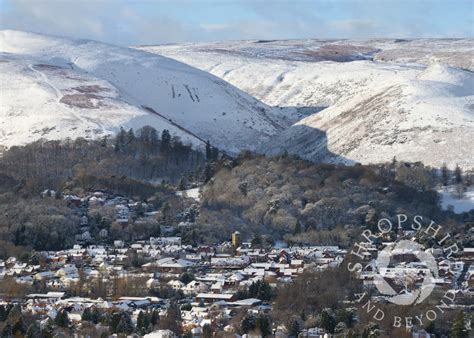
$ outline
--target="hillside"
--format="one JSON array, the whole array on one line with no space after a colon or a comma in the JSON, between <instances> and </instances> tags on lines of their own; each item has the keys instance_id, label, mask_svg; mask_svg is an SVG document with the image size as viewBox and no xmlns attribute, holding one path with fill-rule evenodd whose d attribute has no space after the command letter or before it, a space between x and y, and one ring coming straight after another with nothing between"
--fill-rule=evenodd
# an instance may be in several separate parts
<instances>
[{"instance_id":1,"label":"hillside","mask_svg":"<svg viewBox=\"0 0 474 338\"><path fill-rule=\"evenodd\" d=\"M400 164L388 170L373 166L340 166L324 164L316 164L289 156L280 157L251 156L237 159L232 166L226 166L217 172L213 179L203 187L200 200L202 204L198 221L200 225L197 231L203 240L211 242L229 237L232 231L239 230L247 239L257 235L266 235L276 240L283 238L299 242L343 245L349 243L353 228L356 232L363 226L372 227L380 217L391 217L397 213L418 214L440 221L457 215L444 213L439 204L439 196L429 187L420 191L399 181L407 170L405 165Z\"/></svg>"},{"instance_id":2,"label":"hillside","mask_svg":"<svg viewBox=\"0 0 474 338\"><path fill-rule=\"evenodd\" d=\"M474 168L474 155L467 145L473 143L474 109L474 95L472 54L473 40L438 39L406 40L336 40L247 41L139 47L146 50L172 57L219 76L272 106L295 107L304 119L273 138L259 149L269 155L287 151L311 160L370 163L391 160L393 156L406 161L422 161L426 164L440 167L446 161L451 168L458 164L465 168Z\"/></svg>"},{"instance_id":3,"label":"hillside","mask_svg":"<svg viewBox=\"0 0 474 338\"><path fill-rule=\"evenodd\" d=\"M251 148L281 130L286 125L269 107L219 78L174 60L145 52L86 40L76 40L15 31L0 31L0 90L2 94L2 104L0 108L0 144L6 146L27 143L40 138L53 139L75 138L81 136L91 139L98 138L118 131L120 127L137 129L148 124L159 130L167 129L187 142L200 146L206 140L228 151L238 151L244 148Z\"/></svg>"},{"instance_id":4,"label":"hillside","mask_svg":"<svg viewBox=\"0 0 474 338\"><path fill-rule=\"evenodd\" d=\"M423 71L413 80L383 87L365 96L352 98L328 108L319 113L303 119L263 146L262 150L271 154L280 153L286 150L291 153L296 153L307 159L313 159L319 156L326 160L332 157L322 155L319 149L321 141L327 139L327 147L333 152L343 157L365 163L375 163L390 160L393 156L411 162L421 161L426 164L439 167L445 162L453 168L456 164L466 168L473 168L474 160L471 144L474 139L474 118L473 101L474 75L468 72L436 64Z\"/></svg>"}]
</instances>

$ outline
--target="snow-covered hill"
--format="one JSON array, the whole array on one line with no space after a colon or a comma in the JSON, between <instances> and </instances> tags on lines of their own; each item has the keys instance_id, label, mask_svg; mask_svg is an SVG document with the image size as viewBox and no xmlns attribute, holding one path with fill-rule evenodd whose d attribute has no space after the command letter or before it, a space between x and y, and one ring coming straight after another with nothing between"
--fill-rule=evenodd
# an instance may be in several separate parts
<instances>
[{"instance_id":1,"label":"snow-covered hill","mask_svg":"<svg viewBox=\"0 0 474 338\"><path fill-rule=\"evenodd\" d=\"M408 161L421 161L426 164L440 166L445 162L452 167L457 164L465 168L472 168L474 164L474 113L473 109L474 99L474 74L445 66L432 65L411 80L382 86L363 96L355 96L300 121L264 145L261 149L269 153L279 153L285 150L291 153L297 153L308 159L320 158L326 159L319 149L322 134L327 140L327 147L331 152L350 160L366 163L389 161L393 156Z\"/></svg>"},{"instance_id":2,"label":"snow-covered hill","mask_svg":"<svg viewBox=\"0 0 474 338\"><path fill-rule=\"evenodd\" d=\"M185 64L168 58L130 48L124 48L87 40L76 40L8 30L0 32L0 145L9 146L32 141L40 138L53 139L74 138L80 136L95 138L115 132L121 127L136 129L144 125L153 125L157 130L167 129L187 142L202 146L204 140L209 140L220 148L231 151L254 147L282 130L288 123L272 109L221 79Z\"/></svg>"},{"instance_id":3,"label":"snow-covered hill","mask_svg":"<svg viewBox=\"0 0 474 338\"><path fill-rule=\"evenodd\" d=\"M284 107L297 107L300 113L310 115L270 140L259 149L271 154L286 150L312 160L324 160L368 163L373 162L388 161L395 156L400 160L419 161L436 166L446 162L451 166L457 164L466 168L474 168L474 154L471 146L474 142L474 85L473 78L474 60L473 56L474 40L426 40L377 40L357 41L339 40L335 41L313 40L224 42L220 43L155 46L145 46L139 48L172 57L219 76L270 105Z\"/></svg>"}]
</instances>

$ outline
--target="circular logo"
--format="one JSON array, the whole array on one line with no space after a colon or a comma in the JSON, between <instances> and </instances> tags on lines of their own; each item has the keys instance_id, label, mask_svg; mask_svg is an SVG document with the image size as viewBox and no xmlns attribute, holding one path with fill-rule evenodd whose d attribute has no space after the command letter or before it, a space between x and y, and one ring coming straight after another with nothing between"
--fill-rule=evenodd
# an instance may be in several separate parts
<instances>
[{"instance_id":1,"label":"circular logo","mask_svg":"<svg viewBox=\"0 0 474 338\"><path fill-rule=\"evenodd\" d=\"M438 267L435 258L428 252L424 251L424 247L420 244L409 240L402 240L386 247L379 253L375 262L376 270L374 277L374 283L381 295L383 299L398 305L406 305L419 304L429 296L435 287L435 278L438 278Z\"/></svg>"},{"instance_id":2,"label":"circular logo","mask_svg":"<svg viewBox=\"0 0 474 338\"><path fill-rule=\"evenodd\" d=\"M392 314L392 322L394 327L402 327L411 328L415 324L422 326L437 319L438 315L445 313L443 308L455 303L455 294L452 290L448 290L443 294L437 293L439 305L429 308L416 306L428 298L436 287L440 277L437 261L448 261L461 250L449 232L444 232L441 225L420 215L414 215L411 220L406 214L398 214L390 219L384 218L378 221L376 232L369 229L362 230L361 241L355 243L349 253L351 257L348 262L347 269L363 281L362 293L355 293L355 301L362 306L359 310L371 315L374 320L379 321L385 319L385 310L376 304L381 300L383 304L387 302L400 306L412 306L416 309L415 315L409 316L405 314ZM374 294L370 291L374 286L378 292ZM430 243L430 247L425 247L422 243ZM442 282L447 283L444 276ZM393 219L398 220L394 225ZM433 252L437 253L435 258Z\"/></svg>"}]
</instances>

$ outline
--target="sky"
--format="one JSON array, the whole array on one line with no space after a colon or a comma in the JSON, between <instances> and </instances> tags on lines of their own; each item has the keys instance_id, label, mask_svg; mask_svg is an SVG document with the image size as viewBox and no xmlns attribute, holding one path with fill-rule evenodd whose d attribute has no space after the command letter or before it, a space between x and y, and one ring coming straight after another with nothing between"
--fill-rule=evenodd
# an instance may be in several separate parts
<instances>
[{"instance_id":1,"label":"sky","mask_svg":"<svg viewBox=\"0 0 474 338\"><path fill-rule=\"evenodd\" d=\"M0 28L21 30L56 35L92 39L120 45L131 45L254 39L356 38L379 38L474 37L474 0L271 0L102 0L0 0Z\"/></svg>"}]
</instances>

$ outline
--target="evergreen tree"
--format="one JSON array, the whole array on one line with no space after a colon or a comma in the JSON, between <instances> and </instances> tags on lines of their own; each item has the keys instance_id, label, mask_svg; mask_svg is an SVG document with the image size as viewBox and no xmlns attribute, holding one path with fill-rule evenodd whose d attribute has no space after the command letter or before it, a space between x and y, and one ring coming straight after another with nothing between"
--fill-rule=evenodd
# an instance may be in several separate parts
<instances>
[{"instance_id":1,"label":"evergreen tree","mask_svg":"<svg viewBox=\"0 0 474 338\"><path fill-rule=\"evenodd\" d=\"M205 324L202 328L202 337L205 338L211 338L213 336L213 332L211 326L209 324Z\"/></svg>"},{"instance_id":2,"label":"evergreen tree","mask_svg":"<svg viewBox=\"0 0 474 338\"><path fill-rule=\"evenodd\" d=\"M8 314L7 313L6 309L4 305L0 304L0 321L5 321L7 317Z\"/></svg>"},{"instance_id":3,"label":"evergreen tree","mask_svg":"<svg viewBox=\"0 0 474 338\"><path fill-rule=\"evenodd\" d=\"M218 159L218 157L219 153L218 148L214 147L211 148L212 154L212 159L213 161L217 161Z\"/></svg>"},{"instance_id":4,"label":"evergreen tree","mask_svg":"<svg viewBox=\"0 0 474 338\"><path fill-rule=\"evenodd\" d=\"M395 168L397 164L397 160L395 155L392 159L392 160L391 164L392 168Z\"/></svg>"},{"instance_id":5,"label":"evergreen tree","mask_svg":"<svg viewBox=\"0 0 474 338\"><path fill-rule=\"evenodd\" d=\"M199 180L201 177L202 173L202 169L200 165L197 165L194 173L194 178L195 176L196 180Z\"/></svg>"},{"instance_id":6,"label":"evergreen tree","mask_svg":"<svg viewBox=\"0 0 474 338\"><path fill-rule=\"evenodd\" d=\"M209 182L213 175L213 171L212 167L210 163L208 163L205 165L204 174L204 182Z\"/></svg>"},{"instance_id":7,"label":"evergreen tree","mask_svg":"<svg viewBox=\"0 0 474 338\"><path fill-rule=\"evenodd\" d=\"M167 202L163 203L163 204L161 212L162 211L163 220L165 223L169 221L171 217L171 208L168 202Z\"/></svg>"},{"instance_id":8,"label":"evergreen tree","mask_svg":"<svg viewBox=\"0 0 474 338\"><path fill-rule=\"evenodd\" d=\"M116 137L115 144L115 151L119 152L120 151L125 151L127 144L127 132L121 127L119 132Z\"/></svg>"},{"instance_id":9,"label":"evergreen tree","mask_svg":"<svg viewBox=\"0 0 474 338\"><path fill-rule=\"evenodd\" d=\"M91 311L89 307L88 307L86 308L85 308L82 314L81 319L83 321L88 321L90 322L92 318L91 313Z\"/></svg>"},{"instance_id":10,"label":"evergreen tree","mask_svg":"<svg viewBox=\"0 0 474 338\"><path fill-rule=\"evenodd\" d=\"M57 314L55 318L54 322L57 326L65 328L69 326L69 320L67 311L65 309L61 309Z\"/></svg>"},{"instance_id":11,"label":"evergreen tree","mask_svg":"<svg viewBox=\"0 0 474 338\"><path fill-rule=\"evenodd\" d=\"M265 281L258 280L258 281L252 283L249 288L249 297L253 298L257 298L261 300L267 301L271 300L273 296L273 292L271 287L270 284Z\"/></svg>"},{"instance_id":12,"label":"evergreen tree","mask_svg":"<svg viewBox=\"0 0 474 338\"><path fill-rule=\"evenodd\" d=\"M252 314L248 314L242 319L241 324L241 329L243 333L248 333L256 329L256 317Z\"/></svg>"},{"instance_id":13,"label":"evergreen tree","mask_svg":"<svg viewBox=\"0 0 474 338\"><path fill-rule=\"evenodd\" d=\"M441 178L442 184L443 186L447 186L449 183L449 172L446 163L443 163L441 170Z\"/></svg>"},{"instance_id":14,"label":"evergreen tree","mask_svg":"<svg viewBox=\"0 0 474 338\"><path fill-rule=\"evenodd\" d=\"M151 316L151 325L156 325L158 323L159 319L159 313L157 309L153 309Z\"/></svg>"},{"instance_id":15,"label":"evergreen tree","mask_svg":"<svg viewBox=\"0 0 474 338\"><path fill-rule=\"evenodd\" d=\"M140 311L137 317L137 325L136 323L137 330L139 330L146 327L145 324L145 313L144 315L143 311Z\"/></svg>"},{"instance_id":16,"label":"evergreen tree","mask_svg":"<svg viewBox=\"0 0 474 338\"><path fill-rule=\"evenodd\" d=\"M171 137L170 132L166 129L165 128L162 132L161 138L160 151L161 153L166 155L170 153L169 152L171 148Z\"/></svg>"},{"instance_id":17,"label":"evergreen tree","mask_svg":"<svg viewBox=\"0 0 474 338\"><path fill-rule=\"evenodd\" d=\"M453 323L451 335L452 338L465 338L469 337L469 334L466 328L466 324L463 311L460 311L456 317Z\"/></svg>"},{"instance_id":18,"label":"evergreen tree","mask_svg":"<svg viewBox=\"0 0 474 338\"><path fill-rule=\"evenodd\" d=\"M297 317L292 317L288 326L288 333L290 337L297 337L301 331L301 327L299 318Z\"/></svg>"},{"instance_id":19,"label":"evergreen tree","mask_svg":"<svg viewBox=\"0 0 474 338\"><path fill-rule=\"evenodd\" d=\"M133 145L135 143L136 139L134 132L132 128L130 128L127 133L127 140L126 142L128 146Z\"/></svg>"},{"instance_id":20,"label":"evergreen tree","mask_svg":"<svg viewBox=\"0 0 474 338\"><path fill-rule=\"evenodd\" d=\"M161 329L167 329L172 331L176 334L179 334L181 330L181 325L180 323L181 319L181 315L179 309L176 305L172 304L168 309L167 308L166 315L161 318L160 319L159 325Z\"/></svg>"},{"instance_id":21,"label":"evergreen tree","mask_svg":"<svg viewBox=\"0 0 474 338\"><path fill-rule=\"evenodd\" d=\"M261 314L257 316L256 321L256 328L259 330L262 337L266 337L271 335L271 321L268 315Z\"/></svg>"},{"instance_id":22,"label":"evergreen tree","mask_svg":"<svg viewBox=\"0 0 474 338\"><path fill-rule=\"evenodd\" d=\"M41 336L41 331L39 326L35 320L28 328L26 334L26 338L37 338Z\"/></svg>"},{"instance_id":23,"label":"evergreen tree","mask_svg":"<svg viewBox=\"0 0 474 338\"><path fill-rule=\"evenodd\" d=\"M206 141L206 145L205 149L206 155L206 161L208 162L212 160L212 151L211 146L209 141L210 140Z\"/></svg>"},{"instance_id":24,"label":"evergreen tree","mask_svg":"<svg viewBox=\"0 0 474 338\"><path fill-rule=\"evenodd\" d=\"M298 219L295 226L294 231L295 236L296 234L300 234L302 231L301 223L299 219Z\"/></svg>"},{"instance_id":25,"label":"evergreen tree","mask_svg":"<svg viewBox=\"0 0 474 338\"><path fill-rule=\"evenodd\" d=\"M350 328L354 323L354 317L353 313L349 310L345 309L341 309L337 311L336 316L336 322L343 322L346 326Z\"/></svg>"},{"instance_id":26,"label":"evergreen tree","mask_svg":"<svg viewBox=\"0 0 474 338\"><path fill-rule=\"evenodd\" d=\"M330 332L330 333L334 333L334 331L336 324L335 319L330 310L331 309L324 309L321 314L321 327L326 330Z\"/></svg>"},{"instance_id":27,"label":"evergreen tree","mask_svg":"<svg viewBox=\"0 0 474 338\"><path fill-rule=\"evenodd\" d=\"M180 181L179 179L178 190L182 191L185 190L186 190L186 181L184 176L181 176Z\"/></svg>"},{"instance_id":28,"label":"evergreen tree","mask_svg":"<svg viewBox=\"0 0 474 338\"><path fill-rule=\"evenodd\" d=\"M180 281L185 284L187 284L194 280L195 278L194 274L191 272L183 272L180 277Z\"/></svg>"},{"instance_id":29,"label":"evergreen tree","mask_svg":"<svg viewBox=\"0 0 474 338\"><path fill-rule=\"evenodd\" d=\"M462 172L461 168L457 165L456 165L454 173L455 183L457 184L461 184L462 182Z\"/></svg>"},{"instance_id":30,"label":"evergreen tree","mask_svg":"<svg viewBox=\"0 0 474 338\"><path fill-rule=\"evenodd\" d=\"M121 147L118 137L116 137L115 140L114 147L114 151L116 152L120 152L122 150Z\"/></svg>"},{"instance_id":31,"label":"evergreen tree","mask_svg":"<svg viewBox=\"0 0 474 338\"><path fill-rule=\"evenodd\" d=\"M93 305L91 312L91 319L90 319L94 324L98 324L101 320L101 314L98 308L94 306Z\"/></svg>"},{"instance_id":32,"label":"evergreen tree","mask_svg":"<svg viewBox=\"0 0 474 338\"><path fill-rule=\"evenodd\" d=\"M51 318L48 318L45 325L44 326L42 331L41 332L44 338L50 338L54 337L54 329L53 320L52 322Z\"/></svg>"},{"instance_id":33,"label":"evergreen tree","mask_svg":"<svg viewBox=\"0 0 474 338\"><path fill-rule=\"evenodd\" d=\"M129 334L133 332L133 324L130 315L126 312L122 312L124 313L119 314L119 319L115 332L120 333L124 333Z\"/></svg>"},{"instance_id":34,"label":"evergreen tree","mask_svg":"<svg viewBox=\"0 0 474 338\"><path fill-rule=\"evenodd\" d=\"M151 332L152 328L151 322L151 318L152 314L151 313L147 311L146 313L145 311L143 323L144 330L146 333Z\"/></svg>"}]
</instances>

